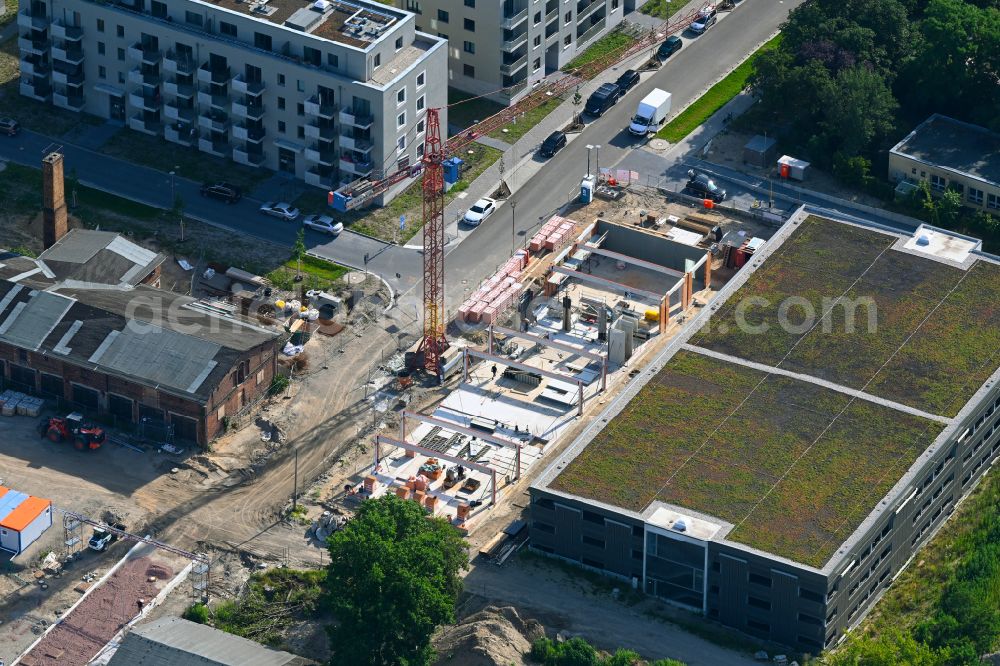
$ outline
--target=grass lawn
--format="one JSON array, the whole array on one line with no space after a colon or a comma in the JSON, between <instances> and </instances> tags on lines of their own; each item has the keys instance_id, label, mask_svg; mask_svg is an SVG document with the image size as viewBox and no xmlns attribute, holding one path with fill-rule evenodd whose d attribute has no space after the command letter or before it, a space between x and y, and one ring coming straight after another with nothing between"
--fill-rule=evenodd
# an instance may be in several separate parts
<instances>
[{"instance_id":1,"label":"grass lawn","mask_svg":"<svg viewBox=\"0 0 1000 666\"><path fill-rule=\"evenodd\" d=\"M16 19L16 14L18 10L18 0L4 0L5 12L4 14L0 15L0 26L6 25L12 22Z\"/></svg>"},{"instance_id":2,"label":"grass lawn","mask_svg":"<svg viewBox=\"0 0 1000 666\"><path fill-rule=\"evenodd\" d=\"M641 7L639 11L645 14L663 19L667 19L671 17L686 4L684 0L649 0L646 4Z\"/></svg>"},{"instance_id":3,"label":"grass lawn","mask_svg":"<svg viewBox=\"0 0 1000 666\"><path fill-rule=\"evenodd\" d=\"M326 194L318 190L306 192L293 202L304 214L321 212L330 215L353 230L389 241L405 242L417 234L422 226L422 180L418 179L383 208L369 208L344 214L338 213L327 205ZM502 152L493 148L472 143L460 156L466 162L463 177L445 196L445 205L502 156ZM399 232L399 215L405 215L407 223L405 231Z\"/></svg>"},{"instance_id":4,"label":"grass lawn","mask_svg":"<svg viewBox=\"0 0 1000 666\"><path fill-rule=\"evenodd\" d=\"M304 277L303 281L307 290L314 289L329 290L339 282L350 269L346 267L307 255L302 258L301 265L301 271ZM294 279L299 269L295 258L290 258L284 264L267 274L267 278L279 289L290 290L294 289L296 284Z\"/></svg>"},{"instance_id":5,"label":"grass lawn","mask_svg":"<svg viewBox=\"0 0 1000 666\"><path fill-rule=\"evenodd\" d=\"M616 30L599 39L579 55L563 67L563 71L570 71L605 57L630 45L636 41L635 37L624 32Z\"/></svg>"},{"instance_id":6,"label":"grass lawn","mask_svg":"<svg viewBox=\"0 0 1000 666\"><path fill-rule=\"evenodd\" d=\"M766 43L745 61L672 120L657 133L658 137L674 143L680 141L703 123L724 105L745 89L754 70L754 59L762 53L773 50L778 47L782 36L781 33Z\"/></svg>"},{"instance_id":7,"label":"grass lawn","mask_svg":"<svg viewBox=\"0 0 1000 666\"><path fill-rule=\"evenodd\" d=\"M273 174L270 170L246 167L221 158L208 155L192 147L181 146L162 139L123 129L116 134L101 147L102 153L137 164L159 170L166 173L176 170L178 176L199 182L222 180L238 185L246 193Z\"/></svg>"},{"instance_id":8,"label":"grass lawn","mask_svg":"<svg viewBox=\"0 0 1000 666\"><path fill-rule=\"evenodd\" d=\"M448 124L464 130L474 124L498 113L504 109L503 105L483 98L473 99L473 95L453 88L448 88L448 105L458 105L448 107Z\"/></svg>"},{"instance_id":9,"label":"grass lawn","mask_svg":"<svg viewBox=\"0 0 1000 666\"><path fill-rule=\"evenodd\" d=\"M548 100L518 117L509 124L492 132L488 136L511 144L515 143L561 104L562 98L555 97Z\"/></svg>"}]
</instances>

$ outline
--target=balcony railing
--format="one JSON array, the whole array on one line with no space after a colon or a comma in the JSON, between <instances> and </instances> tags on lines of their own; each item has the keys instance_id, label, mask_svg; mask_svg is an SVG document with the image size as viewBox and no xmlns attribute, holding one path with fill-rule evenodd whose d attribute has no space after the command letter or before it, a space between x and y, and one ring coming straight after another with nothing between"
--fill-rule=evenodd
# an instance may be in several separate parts
<instances>
[{"instance_id":1,"label":"balcony railing","mask_svg":"<svg viewBox=\"0 0 1000 666\"><path fill-rule=\"evenodd\" d=\"M128 57L134 61L139 61L145 64L157 64L163 59L163 52L152 47L137 42L131 45L128 49Z\"/></svg>"},{"instance_id":2,"label":"balcony railing","mask_svg":"<svg viewBox=\"0 0 1000 666\"><path fill-rule=\"evenodd\" d=\"M221 157L228 157L230 153L230 146L228 141L211 139L211 136L201 136L198 141L198 147L201 151Z\"/></svg>"},{"instance_id":3,"label":"balcony railing","mask_svg":"<svg viewBox=\"0 0 1000 666\"><path fill-rule=\"evenodd\" d=\"M19 85L19 91L21 95L41 101L49 101L52 94L52 90L50 84L46 81L39 81L37 84L31 81L26 81L22 79Z\"/></svg>"},{"instance_id":4,"label":"balcony railing","mask_svg":"<svg viewBox=\"0 0 1000 666\"><path fill-rule=\"evenodd\" d=\"M587 16L593 12L593 10L600 6L604 6L606 0L579 0L577 3L576 17L578 24Z\"/></svg>"},{"instance_id":5,"label":"balcony railing","mask_svg":"<svg viewBox=\"0 0 1000 666\"><path fill-rule=\"evenodd\" d=\"M500 69L502 74L509 75L519 70L527 64L527 55L524 55L510 63L502 63Z\"/></svg>"},{"instance_id":6,"label":"balcony railing","mask_svg":"<svg viewBox=\"0 0 1000 666\"><path fill-rule=\"evenodd\" d=\"M513 51L523 45L527 43L527 33L526 31L510 40L503 41L503 50L509 52Z\"/></svg>"},{"instance_id":7,"label":"balcony railing","mask_svg":"<svg viewBox=\"0 0 1000 666\"><path fill-rule=\"evenodd\" d=\"M18 38L18 46L22 54L27 53L32 53L40 55L47 54L51 45L51 41L47 39L39 40L34 40L29 37L22 36Z\"/></svg>"},{"instance_id":8,"label":"balcony railing","mask_svg":"<svg viewBox=\"0 0 1000 666\"><path fill-rule=\"evenodd\" d=\"M192 142L197 136L197 131L192 137L192 127L178 122L170 124L164 128L164 138L174 143L185 146L190 146Z\"/></svg>"},{"instance_id":9,"label":"balcony railing","mask_svg":"<svg viewBox=\"0 0 1000 666\"><path fill-rule=\"evenodd\" d=\"M373 116L350 110L341 110L339 114L340 123L364 129L370 127L373 122Z\"/></svg>"},{"instance_id":10,"label":"balcony railing","mask_svg":"<svg viewBox=\"0 0 1000 666\"><path fill-rule=\"evenodd\" d=\"M179 55L172 49L167 51L164 58L163 65L164 70L171 73L187 74L193 74L196 68L196 64L194 60L188 57Z\"/></svg>"},{"instance_id":11,"label":"balcony railing","mask_svg":"<svg viewBox=\"0 0 1000 666\"><path fill-rule=\"evenodd\" d=\"M373 166L370 161L356 161L351 158L346 156L342 156L339 161L339 168L343 171L349 172L361 177L366 176L371 174Z\"/></svg>"},{"instance_id":12,"label":"balcony railing","mask_svg":"<svg viewBox=\"0 0 1000 666\"><path fill-rule=\"evenodd\" d=\"M317 167L312 167L305 172L304 179L307 184L323 188L328 190L335 189L335 184L331 176L332 175L322 173Z\"/></svg>"},{"instance_id":13,"label":"balcony railing","mask_svg":"<svg viewBox=\"0 0 1000 666\"><path fill-rule=\"evenodd\" d=\"M229 68L219 69L210 69L207 63L199 67L197 74L199 81L209 83L216 83L220 84L229 82L231 78Z\"/></svg>"},{"instance_id":14,"label":"balcony railing","mask_svg":"<svg viewBox=\"0 0 1000 666\"><path fill-rule=\"evenodd\" d=\"M54 92L52 101L55 106L65 109L79 112L85 107L85 98L81 95L70 96L62 93Z\"/></svg>"},{"instance_id":15,"label":"balcony railing","mask_svg":"<svg viewBox=\"0 0 1000 666\"><path fill-rule=\"evenodd\" d=\"M214 94L204 91L197 91L197 100L199 104L204 107L210 106L220 110L229 110L231 106L231 101L228 95Z\"/></svg>"},{"instance_id":16,"label":"balcony railing","mask_svg":"<svg viewBox=\"0 0 1000 666\"><path fill-rule=\"evenodd\" d=\"M235 117L241 118L257 120L261 119L265 112L265 105L261 104L248 104L246 99L232 101L231 109L232 113Z\"/></svg>"},{"instance_id":17,"label":"balcony railing","mask_svg":"<svg viewBox=\"0 0 1000 666\"><path fill-rule=\"evenodd\" d=\"M605 28L607 20L603 19L578 36L577 41L578 45L583 44L597 35Z\"/></svg>"},{"instance_id":18,"label":"balcony railing","mask_svg":"<svg viewBox=\"0 0 1000 666\"><path fill-rule=\"evenodd\" d=\"M158 95L144 95L140 93L134 92L129 94L129 102L133 107L152 111L155 111L159 109L162 101Z\"/></svg>"},{"instance_id":19,"label":"balcony railing","mask_svg":"<svg viewBox=\"0 0 1000 666\"><path fill-rule=\"evenodd\" d=\"M150 121L145 120L140 114L129 118L128 125L130 129L154 136L159 136L162 130L162 123L150 120Z\"/></svg>"},{"instance_id":20,"label":"balcony railing","mask_svg":"<svg viewBox=\"0 0 1000 666\"><path fill-rule=\"evenodd\" d=\"M502 28L507 29L512 29L528 18L528 9L526 8L511 16L503 18L502 23Z\"/></svg>"},{"instance_id":21,"label":"balcony railing","mask_svg":"<svg viewBox=\"0 0 1000 666\"><path fill-rule=\"evenodd\" d=\"M325 166L332 166L336 163L337 158L334 150L325 148L318 144L312 144L305 149L305 157L307 161Z\"/></svg>"},{"instance_id":22,"label":"balcony railing","mask_svg":"<svg viewBox=\"0 0 1000 666\"><path fill-rule=\"evenodd\" d=\"M349 136L341 136L338 138L340 147L344 149L364 153L369 153L372 149L372 143L368 140L359 139Z\"/></svg>"},{"instance_id":23,"label":"balcony railing","mask_svg":"<svg viewBox=\"0 0 1000 666\"><path fill-rule=\"evenodd\" d=\"M203 114L198 116L198 125L206 130L218 132L226 132L230 125L230 121L228 117L220 115L207 115Z\"/></svg>"},{"instance_id":24,"label":"balcony railing","mask_svg":"<svg viewBox=\"0 0 1000 666\"><path fill-rule=\"evenodd\" d=\"M336 115L337 109L335 105L323 103L321 99L318 95L314 95L305 102L305 113L308 115L332 120Z\"/></svg>"},{"instance_id":25,"label":"balcony railing","mask_svg":"<svg viewBox=\"0 0 1000 666\"><path fill-rule=\"evenodd\" d=\"M163 86L164 93L170 95L185 99L189 99L195 96L196 90L192 84L178 83L176 79L164 81Z\"/></svg>"},{"instance_id":26,"label":"balcony railing","mask_svg":"<svg viewBox=\"0 0 1000 666\"><path fill-rule=\"evenodd\" d=\"M77 26L66 26L61 19L51 24L51 33L53 39L77 42L81 40L83 35L83 29Z\"/></svg>"},{"instance_id":27,"label":"balcony railing","mask_svg":"<svg viewBox=\"0 0 1000 666\"><path fill-rule=\"evenodd\" d=\"M84 54L83 50L78 44L62 42L53 45L51 53L53 59L63 61L74 65L82 63L84 59Z\"/></svg>"},{"instance_id":28,"label":"balcony railing","mask_svg":"<svg viewBox=\"0 0 1000 666\"><path fill-rule=\"evenodd\" d=\"M237 123L232 126L232 135L234 139L241 140L250 143L257 144L262 142L266 134L266 129L262 127L258 127L248 126L241 123Z\"/></svg>"},{"instance_id":29,"label":"balcony railing","mask_svg":"<svg viewBox=\"0 0 1000 666\"><path fill-rule=\"evenodd\" d=\"M331 125L320 126L315 124L307 124L304 129L307 138L315 139L327 142L334 141L337 137L337 133L334 127Z\"/></svg>"},{"instance_id":30,"label":"balcony railing","mask_svg":"<svg viewBox=\"0 0 1000 666\"><path fill-rule=\"evenodd\" d=\"M195 112L193 108L180 106L169 102L163 106L163 113L165 118L176 121L182 121L189 125L194 122Z\"/></svg>"},{"instance_id":31,"label":"balcony railing","mask_svg":"<svg viewBox=\"0 0 1000 666\"><path fill-rule=\"evenodd\" d=\"M238 146L233 149L232 159L236 162L248 166L258 167L264 164L266 160L266 156L263 152L251 151L247 150L245 146L241 147Z\"/></svg>"},{"instance_id":32,"label":"balcony railing","mask_svg":"<svg viewBox=\"0 0 1000 666\"><path fill-rule=\"evenodd\" d=\"M24 28L28 28L34 30L44 30L50 25L50 19L45 16L37 16L32 14L30 10L22 10L17 15L17 26Z\"/></svg>"},{"instance_id":33,"label":"balcony railing","mask_svg":"<svg viewBox=\"0 0 1000 666\"><path fill-rule=\"evenodd\" d=\"M52 74L52 79L54 84L59 84L76 87L83 85L85 81L85 77L83 71L68 73L59 69L53 69Z\"/></svg>"},{"instance_id":34,"label":"balcony railing","mask_svg":"<svg viewBox=\"0 0 1000 666\"><path fill-rule=\"evenodd\" d=\"M242 73L232 79L232 87L235 92L256 97L263 93L265 86L264 82L256 81L248 82Z\"/></svg>"}]
</instances>

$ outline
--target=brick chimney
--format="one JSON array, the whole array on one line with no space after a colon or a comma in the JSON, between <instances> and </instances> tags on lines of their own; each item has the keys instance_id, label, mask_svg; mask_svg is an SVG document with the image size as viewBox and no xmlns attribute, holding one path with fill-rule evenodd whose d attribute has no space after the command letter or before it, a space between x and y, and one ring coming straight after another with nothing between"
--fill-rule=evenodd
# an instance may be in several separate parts
<instances>
[{"instance_id":1,"label":"brick chimney","mask_svg":"<svg viewBox=\"0 0 1000 666\"><path fill-rule=\"evenodd\" d=\"M64 188L64 175L63 154L56 152L52 152L43 158L42 170L43 176L43 241L44 249L48 249L66 234L68 230L68 219Z\"/></svg>"}]
</instances>

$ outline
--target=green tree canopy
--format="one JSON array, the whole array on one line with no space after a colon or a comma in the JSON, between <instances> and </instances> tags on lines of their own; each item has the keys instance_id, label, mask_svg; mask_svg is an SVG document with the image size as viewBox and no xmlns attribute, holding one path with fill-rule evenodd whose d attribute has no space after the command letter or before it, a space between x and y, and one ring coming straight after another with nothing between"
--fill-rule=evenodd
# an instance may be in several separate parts
<instances>
[{"instance_id":1,"label":"green tree canopy","mask_svg":"<svg viewBox=\"0 0 1000 666\"><path fill-rule=\"evenodd\" d=\"M355 517L340 531L331 536L328 542L331 562L328 568L328 587L332 609L337 622L329 631L333 651L332 664L358 666L423 666L431 660L430 638L438 624L454 622L455 603L463 584L458 573L469 565L466 548L459 532L442 518L429 518L423 508L414 502L388 495L364 502Z\"/></svg>"}]
</instances>

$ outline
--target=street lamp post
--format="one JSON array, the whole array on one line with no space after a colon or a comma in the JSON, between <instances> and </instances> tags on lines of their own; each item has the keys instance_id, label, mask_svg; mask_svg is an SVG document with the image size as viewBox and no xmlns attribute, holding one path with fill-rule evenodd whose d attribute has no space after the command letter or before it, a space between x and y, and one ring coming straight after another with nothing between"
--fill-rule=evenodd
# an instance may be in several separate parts
<instances>
[{"instance_id":1,"label":"street lamp post","mask_svg":"<svg viewBox=\"0 0 1000 666\"><path fill-rule=\"evenodd\" d=\"M171 206L175 206L176 201L175 186L175 171L170 171L169 174L170 178L171 196Z\"/></svg>"},{"instance_id":2,"label":"street lamp post","mask_svg":"<svg viewBox=\"0 0 1000 666\"><path fill-rule=\"evenodd\" d=\"M599 145L595 145L595 173L598 183L600 182L599 159L599 153L601 146Z\"/></svg>"},{"instance_id":3,"label":"street lamp post","mask_svg":"<svg viewBox=\"0 0 1000 666\"><path fill-rule=\"evenodd\" d=\"M515 219L516 203L517 203L515 199L511 199L510 203L511 207L512 215L512 256L516 248L516 223Z\"/></svg>"},{"instance_id":4,"label":"street lamp post","mask_svg":"<svg viewBox=\"0 0 1000 666\"><path fill-rule=\"evenodd\" d=\"M588 143L585 147L588 152L588 159L587 176L591 175L590 165L591 153L592 149L593 151L594 146Z\"/></svg>"}]
</instances>

